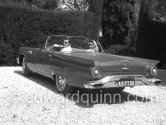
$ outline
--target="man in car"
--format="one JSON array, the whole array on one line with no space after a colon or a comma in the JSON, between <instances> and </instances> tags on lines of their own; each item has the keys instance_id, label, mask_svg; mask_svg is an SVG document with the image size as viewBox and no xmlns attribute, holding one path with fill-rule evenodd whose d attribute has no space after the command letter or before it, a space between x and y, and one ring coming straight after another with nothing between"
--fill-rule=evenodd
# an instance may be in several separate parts
<instances>
[{"instance_id":1,"label":"man in car","mask_svg":"<svg viewBox=\"0 0 166 125\"><path fill-rule=\"evenodd\" d=\"M64 39L63 47L60 52L71 52L72 50L71 46L68 39L66 39L65 41Z\"/></svg>"}]
</instances>

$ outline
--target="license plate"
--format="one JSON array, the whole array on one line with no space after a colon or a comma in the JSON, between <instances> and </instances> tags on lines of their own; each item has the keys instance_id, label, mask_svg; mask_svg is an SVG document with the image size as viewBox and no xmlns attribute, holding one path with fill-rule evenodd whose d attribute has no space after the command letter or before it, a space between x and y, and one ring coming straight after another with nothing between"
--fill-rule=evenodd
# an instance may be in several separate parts
<instances>
[{"instance_id":1,"label":"license plate","mask_svg":"<svg viewBox=\"0 0 166 125\"><path fill-rule=\"evenodd\" d=\"M135 86L135 82L134 78L123 78L125 79L121 79L117 82L117 86L120 87L130 87Z\"/></svg>"}]
</instances>

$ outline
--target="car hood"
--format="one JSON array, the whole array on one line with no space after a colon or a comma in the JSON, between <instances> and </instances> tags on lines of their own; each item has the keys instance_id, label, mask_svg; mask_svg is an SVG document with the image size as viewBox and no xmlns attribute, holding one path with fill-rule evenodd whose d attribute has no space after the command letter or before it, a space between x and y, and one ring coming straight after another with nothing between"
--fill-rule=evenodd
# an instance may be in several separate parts
<instances>
[{"instance_id":1,"label":"car hood","mask_svg":"<svg viewBox=\"0 0 166 125\"><path fill-rule=\"evenodd\" d=\"M88 59L89 60L94 61L95 64L100 66L103 72L104 71L112 71L117 72L122 70L126 68L127 68L129 72L136 71L145 71L145 70L148 64L149 65L155 65L160 61L146 59L140 58L131 57L115 55L111 54L101 53L92 53L89 52L85 53L72 53L66 54L73 57L76 57L84 59Z\"/></svg>"}]
</instances>

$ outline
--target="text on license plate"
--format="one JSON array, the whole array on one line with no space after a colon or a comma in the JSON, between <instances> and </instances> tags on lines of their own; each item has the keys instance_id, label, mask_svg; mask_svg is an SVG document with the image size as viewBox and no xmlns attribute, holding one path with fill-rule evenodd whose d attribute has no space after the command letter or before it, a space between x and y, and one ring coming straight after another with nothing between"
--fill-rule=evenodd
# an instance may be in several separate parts
<instances>
[{"instance_id":1,"label":"text on license plate","mask_svg":"<svg viewBox=\"0 0 166 125\"><path fill-rule=\"evenodd\" d=\"M117 84L118 87L128 87L135 86L135 81L118 81Z\"/></svg>"}]
</instances>

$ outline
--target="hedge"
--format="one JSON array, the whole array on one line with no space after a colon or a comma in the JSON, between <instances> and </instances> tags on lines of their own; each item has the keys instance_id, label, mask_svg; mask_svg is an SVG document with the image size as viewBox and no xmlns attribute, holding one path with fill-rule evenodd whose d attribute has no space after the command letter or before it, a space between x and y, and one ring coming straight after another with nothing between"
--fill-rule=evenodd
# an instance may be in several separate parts
<instances>
[{"instance_id":1,"label":"hedge","mask_svg":"<svg viewBox=\"0 0 166 125\"><path fill-rule=\"evenodd\" d=\"M7 63L7 65L13 65L13 61L11 60L15 60L13 56L18 54L18 49L22 46L35 47L39 46L39 44L43 43L49 35L53 34L62 35L60 34L71 35L76 35L76 36L80 35L89 37L94 39L94 38L98 37L98 30L95 25L96 18L95 18L94 14L89 12L67 11L52 11L40 10L15 6L8 6L0 5L0 62L1 60L0 65L2 65L2 63ZM6 58L6 62L4 62L5 60Z\"/></svg>"},{"instance_id":2,"label":"hedge","mask_svg":"<svg viewBox=\"0 0 166 125\"><path fill-rule=\"evenodd\" d=\"M140 13L139 19L138 34L138 38L136 44L136 46L137 56L145 58L160 60L161 63L159 64L166 64L166 34L166 22L161 21L155 18L152 8L153 4L151 5L149 4L153 1L148 0L144 1L142 1Z\"/></svg>"},{"instance_id":3,"label":"hedge","mask_svg":"<svg viewBox=\"0 0 166 125\"><path fill-rule=\"evenodd\" d=\"M128 56L134 56L132 57L136 56L136 51L135 47L130 46L126 45L116 44L118 45L112 45L109 47L110 48L105 51L107 53L119 55Z\"/></svg>"},{"instance_id":4,"label":"hedge","mask_svg":"<svg viewBox=\"0 0 166 125\"><path fill-rule=\"evenodd\" d=\"M149 20L146 24L146 25L141 24L143 25L140 28L139 35L138 33L138 38L136 46L137 54L140 58L141 57L152 59L160 60L162 64L166 64L166 22L162 22L154 20Z\"/></svg>"}]
</instances>

